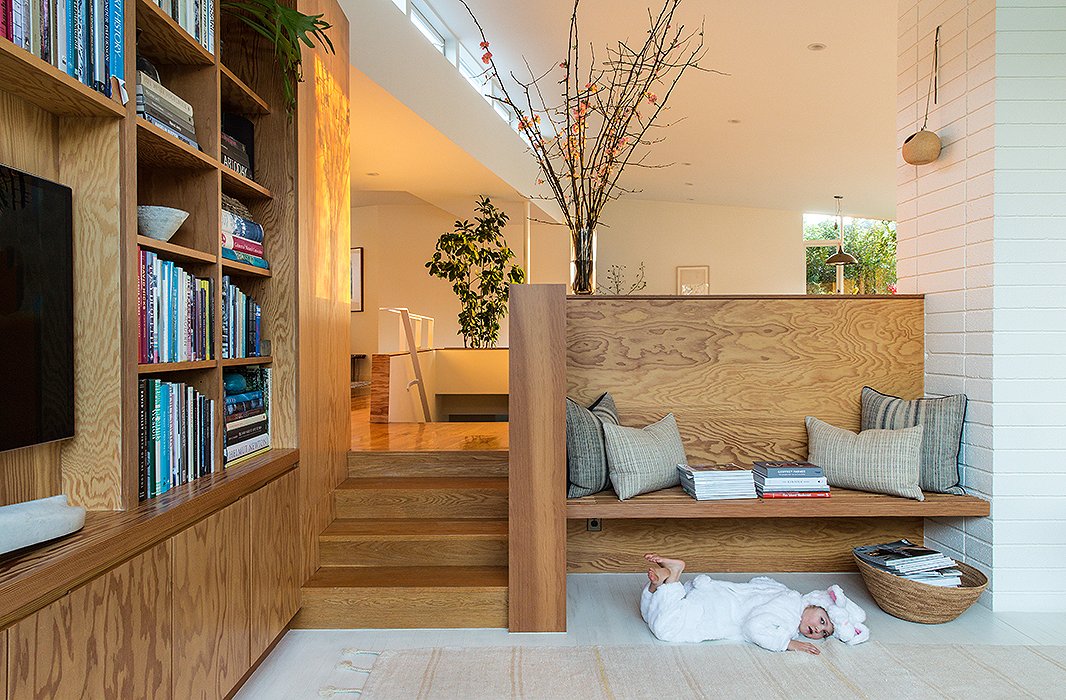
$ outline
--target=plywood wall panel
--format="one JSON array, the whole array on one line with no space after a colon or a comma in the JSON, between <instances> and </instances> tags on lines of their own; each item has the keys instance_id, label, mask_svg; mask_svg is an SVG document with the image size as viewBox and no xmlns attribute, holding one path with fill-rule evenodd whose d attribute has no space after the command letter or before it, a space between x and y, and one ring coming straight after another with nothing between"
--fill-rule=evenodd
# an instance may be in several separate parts
<instances>
[{"instance_id":1,"label":"plywood wall panel","mask_svg":"<svg viewBox=\"0 0 1066 700\"><path fill-rule=\"evenodd\" d=\"M248 574L248 526L246 500L241 500L173 537L173 651L176 662L173 671L173 697L178 698L224 698L244 674L250 662L249 647Z\"/></svg>"},{"instance_id":2,"label":"plywood wall panel","mask_svg":"<svg viewBox=\"0 0 1066 700\"><path fill-rule=\"evenodd\" d=\"M14 625L8 631L8 690L10 699L170 697L171 672L170 565L169 542L153 548L108 573L73 591L61 599Z\"/></svg>"},{"instance_id":3,"label":"plywood wall panel","mask_svg":"<svg viewBox=\"0 0 1066 700\"><path fill-rule=\"evenodd\" d=\"M299 560L300 554L298 504L298 472L292 471L272 482L247 498L250 529L250 603L250 657L255 660L285 628L299 608L300 587L303 581L299 573Z\"/></svg>"},{"instance_id":4,"label":"plywood wall panel","mask_svg":"<svg viewBox=\"0 0 1066 700\"><path fill-rule=\"evenodd\" d=\"M898 298L800 297L786 298L615 298L569 299L567 305L567 393L589 403L605 390L613 394L623 425L647 425L669 412L675 413L690 460L741 461L806 457L805 416L811 415L852 431L859 428L859 395L864 384L911 399L923 394L923 303L920 297Z\"/></svg>"},{"instance_id":5,"label":"plywood wall panel","mask_svg":"<svg viewBox=\"0 0 1066 700\"><path fill-rule=\"evenodd\" d=\"M645 572L648 566L642 557L648 551L685 560L689 572L851 571L855 569L850 551L855 546L905 537L914 542L922 542L923 518L865 518L787 519L696 519L663 521L657 520L602 520L600 532L589 532L585 520L568 520L567 569L571 573Z\"/></svg>"},{"instance_id":6,"label":"plywood wall panel","mask_svg":"<svg viewBox=\"0 0 1066 700\"><path fill-rule=\"evenodd\" d=\"M350 297L350 130L348 40L348 20L335 0L305 0L296 3L302 13L322 16L334 26L330 33L336 54L304 49L303 64L305 80L299 87L297 120L299 229L298 244L299 312L299 394L298 399L301 495L302 576L309 577L318 565L317 536L333 519L332 489L344 479L350 440L349 355Z\"/></svg>"}]
</instances>

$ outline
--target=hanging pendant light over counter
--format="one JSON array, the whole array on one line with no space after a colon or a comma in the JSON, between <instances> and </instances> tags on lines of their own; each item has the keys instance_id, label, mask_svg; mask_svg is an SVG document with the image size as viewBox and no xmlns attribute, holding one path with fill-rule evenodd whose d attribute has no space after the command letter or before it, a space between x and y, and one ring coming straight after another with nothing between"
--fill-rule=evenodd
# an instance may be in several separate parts
<instances>
[{"instance_id":1,"label":"hanging pendant light over counter","mask_svg":"<svg viewBox=\"0 0 1066 700\"><path fill-rule=\"evenodd\" d=\"M843 266L857 263L856 258L843 250L844 224L842 210L842 195L833 196L836 201L837 212L836 219L836 230L838 238L838 251L826 259L826 264L834 265L837 269L836 278L836 294L844 294L843 281Z\"/></svg>"}]
</instances>

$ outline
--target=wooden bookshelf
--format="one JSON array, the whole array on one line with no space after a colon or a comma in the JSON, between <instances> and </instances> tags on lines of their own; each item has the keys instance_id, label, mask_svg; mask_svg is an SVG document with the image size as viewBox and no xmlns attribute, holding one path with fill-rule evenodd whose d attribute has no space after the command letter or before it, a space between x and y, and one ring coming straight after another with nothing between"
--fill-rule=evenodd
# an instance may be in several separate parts
<instances>
[{"instance_id":1,"label":"wooden bookshelf","mask_svg":"<svg viewBox=\"0 0 1066 700\"><path fill-rule=\"evenodd\" d=\"M138 364L138 375L178 372L193 370L213 369L218 366L218 360L205 360L201 361L170 362L156 363L142 363Z\"/></svg>"},{"instance_id":2,"label":"wooden bookshelf","mask_svg":"<svg viewBox=\"0 0 1066 700\"><path fill-rule=\"evenodd\" d=\"M220 65L221 83L221 100L223 107L232 112L247 115L263 115L270 114L270 105L224 65Z\"/></svg>"},{"instance_id":3,"label":"wooden bookshelf","mask_svg":"<svg viewBox=\"0 0 1066 700\"><path fill-rule=\"evenodd\" d=\"M0 74L4 79L0 83L0 89L27 101L54 115L68 117L97 117L122 118L126 116L126 110L123 105L84 85L64 72L8 41L0 40Z\"/></svg>"},{"instance_id":4,"label":"wooden bookshelf","mask_svg":"<svg viewBox=\"0 0 1066 700\"><path fill-rule=\"evenodd\" d=\"M222 261L222 268L226 274L233 276L260 277L268 278L272 276L271 270L258 267L248 264L223 258Z\"/></svg>"},{"instance_id":5,"label":"wooden bookshelf","mask_svg":"<svg viewBox=\"0 0 1066 700\"><path fill-rule=\"evenodd\" d=\"M220 165L222 176L222 191L231 196L245 200L268 199L273 198L270 190L264 186L224 166Z\"/></svg>"},{"instance_id":6,"label":"wooden bookshelf","mask_svg":"<svg viewBox=\"0 0 1066 700\"><path fill-rule=\"evenodd\" d=\"M220 166L214 159L140 117L136 117L138 163L161 168L174 169L216 169Z\"/></svg>"},{"instance_id":7,"label":"wooden bookshelf","mask_svg":"<svg viewBox=\"0 0 1066 700\"><path fill-rule=\"evenodd\" d=\"M141 247L161 254L166 258L181 262L215 264L219 258L216 254L204 252L183 246L158 240L138 234L136 238L137 244Z\"/></svg>"},{"instance_id":8,"label":"wooden bookshelf","mask_svg":"<svg viewBox=\"0 0 1066 700\"><path fill-rule=\"evenodd\" d=\"M173 19L151 0L137 0L136 5L137 48L140 52L151 55L157 60L170 64L177 64L211 66L216 65L215 56L202 46ZM126 72L131 78L129 83L134 84L135 73Z\"/></svg>"},{"instance_id":9,"label":"wooden bookshelf","mask_svg":"<svg viewBox=\"0 0 1066 700\"><path fill-rule=\"evenodd\" d=\"M259 357L235 358L222 359L222 367L256 366L259 365L272 364L272 356L261 356Z\"/></svg>"}]
</instances>

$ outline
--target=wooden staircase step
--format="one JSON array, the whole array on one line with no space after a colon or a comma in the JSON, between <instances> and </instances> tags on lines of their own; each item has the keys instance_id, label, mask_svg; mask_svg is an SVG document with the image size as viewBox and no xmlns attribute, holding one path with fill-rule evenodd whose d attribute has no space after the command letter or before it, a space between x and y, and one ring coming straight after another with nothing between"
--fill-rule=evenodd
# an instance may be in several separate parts
<instances>
[{"instance_id":1,"label":"wooden staircase step","mask_svg":"<svg viewBox=\"0 0 1066 700\"><path fill-rule=\"evenodd\" d=\"M419 477L415 478L349 478L342 482L334 492L337 519L422 518L506 518L508 511L507 478L441 478Z\"/></svg>"},{"instance_id":2,"label":"wooden staircase step","mask_svg":"<svg viewBox=\"0 0 1066 700\"><path fill-rule=\"evenodd\" d=\"M302 588L302 606L292 626L296 628L373 629L407 628L501 628L507 626L507 567L458 566L430 567L321 567Z\"/></svg>"},{"instance_id":3,"label":"wooden staircase step","mask_svg":"<svg viewBox=\"0 0 1066 700\"><path fill-rule=\"evenodd\" d=\"M320 564L324 567L439 566L507 566L507 520L492 519L340 519L334 521L319 537Z\"/></svg>"},{"instance_id":4,"label":"wooden staircase step","mask_svg":"<svg viewBox=\"0 0 1066 700\"><path fill-rule=\"evenodd\" d=\"M348 477L372 477L506 477L508 472L508 452L504 450L452 450L448 451L352 451L348 453Z\"/></svg>"}]
</instances>

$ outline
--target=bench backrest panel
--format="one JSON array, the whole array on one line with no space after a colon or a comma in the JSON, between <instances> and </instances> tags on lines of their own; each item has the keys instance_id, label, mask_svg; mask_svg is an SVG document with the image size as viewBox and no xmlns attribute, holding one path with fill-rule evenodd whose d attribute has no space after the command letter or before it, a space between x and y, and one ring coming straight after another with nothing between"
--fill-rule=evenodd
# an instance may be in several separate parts
<instances>
[{"instance_id":1,"label":"bench backrest panel","mask_svg":"<svg viewBox=\"0 0 1066 700\"><path fill-rule=\"evenodd\" d=\"M804 416L811 415L844 428L859 430L860 389L865 385L906 398L922 396L924 367L924 302L921 296L873 297L569 297L566 303L566 374L568 395L587 404L605 390L614 395L623 424L636 426L650 423L674 411L690 460L750 462L759 459L799 459L807 456Z\"/></svg>"}]
</instances>

